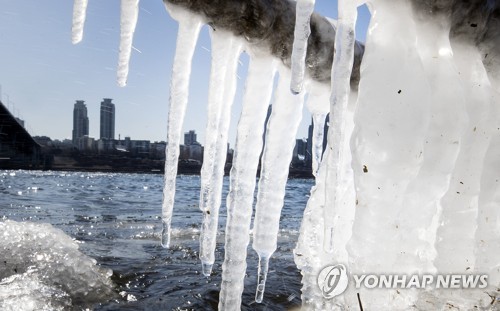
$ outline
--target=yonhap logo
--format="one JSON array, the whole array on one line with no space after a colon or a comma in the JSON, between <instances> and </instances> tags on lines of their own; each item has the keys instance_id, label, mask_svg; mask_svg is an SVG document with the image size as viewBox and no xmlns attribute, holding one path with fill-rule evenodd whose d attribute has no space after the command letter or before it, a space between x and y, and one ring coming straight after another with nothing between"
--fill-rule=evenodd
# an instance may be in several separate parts
<instances>
[{"instance_id":1,"label":"yonhap logo","mask_svg":"<svg viewBox=\"0 0 500 311\"><path fill-rule=\"evenodd\" d=\"M342 264L341 264L327 266L322 269L318 276L318 285L322 292L323 298L330 299L341 294L346 290L348 283L347 268Z\"/></svg>"},{"instance_id":2,"label":"yonhap logo","mask_svg":"<svg viewBox=\"0 0 500 311\"><path fill-rule=\"evenodd\" d=\"M488 275L484 274L415 274L411 275L397 274L356 274L348 275L346 267L342 264L337 264L333 265L329 265L322 269L318 275L317 282L324 298L329 299L342 294L347 288L349 282L349 278L352 276L354 282L352 288L359 289L362 287L368 289L380 288L391 289L472 289L476 288L483 289L488 287Z\"/></svg>"}]
</instances>

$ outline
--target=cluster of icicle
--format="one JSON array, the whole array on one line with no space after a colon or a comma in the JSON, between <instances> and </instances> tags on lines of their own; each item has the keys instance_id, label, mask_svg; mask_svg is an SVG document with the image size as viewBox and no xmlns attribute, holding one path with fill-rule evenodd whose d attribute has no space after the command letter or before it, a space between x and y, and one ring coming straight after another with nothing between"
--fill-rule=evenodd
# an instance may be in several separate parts
<instances>
[{"instance_id":1,"label":"cluster of icicle","mask_svg":"<svg viewBox=\"0 0 500 311\"><path fill-rule=\"evenodd\" d=\"M262 137L268 105L272 102L272 112L267 127L253 226L253 247L260 257L256 302L263 299L269 261L276 248L279 223L289 165L306 93L314 120L313 169L316 179L303 219L295 260L303 275L302 299L304 308L313 310L358 309L357 292L364 306L372 310L442 309L448 304L463 309L489 305L500 282L500 234L498 228L500 213L500 130L498 81L489 78L476 46L449 41L449 24L444 17L438 15L416 22L409 1L372 0L369 5L372 14L358 92L351 91L349 84L353 60L357 7L363 1L339 0L331 89L307 80L304 63L309 33L309 21L315 0L298 0L291 72L261 50L255 50L242 39L221 30L211 32L212 54L204 162L201 175L200 208L204 215L200 245L200 255L204 275L210 275L213 264L230 114L236 87L236 71L239 55L244 51L251 55L230 178L230 189L227 199L227 222L219 310L239 310L245 275L256 176L262 145ZM162 246L169 247L181 131L188 99L191 62L203 18L170 4L166 4L168 12L180 23L170 89L163 209ZM490 276L487 290L457 290L439 291L353 288L352 283L344 295L329 300L324 298L317 284L317 277L323 266L344 263L352 273L401 274L424 273L485 273ZM119 85L125 85L139 0L122 0L121 19L121 38L118 77ZM74 0L73 42L81 41L87 0ZM327 112L330 116L327 151L322 155L322 132ZM273 91L276 74L280 80Z\"/></svg>"}]
</instances>

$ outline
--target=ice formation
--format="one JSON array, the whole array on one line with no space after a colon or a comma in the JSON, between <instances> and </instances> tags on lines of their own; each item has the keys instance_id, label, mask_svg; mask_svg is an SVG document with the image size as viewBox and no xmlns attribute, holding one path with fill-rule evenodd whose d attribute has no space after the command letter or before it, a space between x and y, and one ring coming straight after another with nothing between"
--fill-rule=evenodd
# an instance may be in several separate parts
<instances>
[{"instance_id":1,"label":"ice formation","mask_svg":"<svg viewBox=\"0 0 500 311\"><path fill-rule=\"evenodd\" d=\"M250 226L253 209L254 192L260 153L256 153L255 150L262 150L262 137L264 129L264 123L273 90L273 82L276 69L276 61L269 57L260 55L252 55L249 66L241 116L238 125L236 143L236 148L230 175L230 188L227 200L227 219L225 243L225 256L223 266L223 276L219 304L219 309L224 310L232 308L237 310L241 304L241 297L243 290L243 282L246 270L247 247L249 243L250 231Z\"/></svg>"},{"instance_id":2,"label":"ice formation","mask_svg":"<svg viewBox=\"0 0 500 311\"><path fill-rule=\"evenodd\" d=\"M203 275L209 276L215 259L214 255L218 225L218 218L221 201L224 171L227 153L227 143L231 109L236 89L236 70L241 49L241 43L239 39L226 32L220 31L211 31L212 57L208 103L208 117L206 129L206 137L201 175L200 208L204 215L200 240L200 258L202 262Z\"/></svg>"},{"instance_id":3,"label":"ice formation","mask_svg":"<svg viewBox=\"0 0 500 311\"><path fill-rule=\"evenodd\" d=\"M204 274L209 274L212 266L227 138L227 123L234 95L236 62L242 49L250 54L250 62L227 202L226 240L219 308L223 311L240 309L245 273L256 175L261 149L262 126L271 96L275 92L271 117L267 127L253 228L253 246L260 258L256 300L263 300L268 263L276 247L276 238L291 154L305 94L315 123L313 169L317 180L305 211L294 259L303 276L302 300L305 310L356 309L360 301L369 310L443 309L450 305L462 310L498 307L500 228L500 155L499 80L500 4L496 1L458 1L378 0L366 1L372 14L365 48L355 41L356 8L365 1L339 0L339 19L334 26L326 19L311 13L315 1L299 0L296 5L286 0L266 1L241 1L165 0L168 10L180 25L172 79L163 210L163 245L168 246L174 194L179 140L188 94L190 63L201 23L207 23L215 30L212 34L212 59L207 136L200 203L204 216L200 255ZM343 263L351 273L400 274L423 273L488 273L489 287L484 290L355 289L352 284L342 296L326 299L316 281L323 266ZM322 125L328 112L331 116L327 150L322 156ZM275 70L279 70L279 81L273 91Z\"/></svg>"},{"instance_id":4,"label":"ice formation","mask_svg":"<svg viewBox=\"0 0 500 311\"><path fill-rule=\"evenodd\" d=\"M302 116L303 95L295 95L288 91L290 76L287 69L282 69L280 73L280 79L276 88L276 93L270 118L267 125L266 142L262 158L262 165L259 182L253 229L253 248L259 256L258 281L256 293L256 302L262 302L268 270L269 261L276 248L280 216L284 198L289 166L292 159L292 154L295 143L295 139Z\"/></svg>"},{"instance_id":5,"label":"ice formation","mask_svg":"<svg viewBox=\"0 0 500 311\"><path fill-rule=\"evenodd\" d=\"M314 8L315 0L298 0L297 2L295 27L294 34L294 40L291 61L291 68L292 74L290 88L292 92L297 94L302 92L305 73L305 63L307 51L307 42L311 31L310 28L310 18Z\"/></svg>"},{"instance_id":6,"label":"ice formation","mask_svg":"<svg viewBox=\"0 0 500 311\"><path fill-rule=\"evenodd\" d=\"M133 36L137 22L139 7L139 0L121 0L120 29L120 38L119 55L117 73L118 86L124 86L126 85L129 68L129 64L132 48Z\"/></svg>"},{"instance_id":7,"label":"ice formation","mask_svg":"<svg viewBox=\"0 0 500 311\"><path fill-rule=\"evenodd\" d=\"M73 13L72 34L72 43L75 44L79 43L82 40L83 36L84 25L86 16L86 11L88 0L75 0L74 3Z\"/></svg>"},{"instance_id":8,"label":"ice formation","mask_svg":"<svg viewBox=\"0 0 500 311\"><path fill-rule=\"evenodd\" d=\"M188 101L189 89L189 79L191 71L191 62L201 26L201 19L184 10L180 10L174 6L166 6L171 16L179 22L179 27L177 39L177 46L174 59L170 89L169 107L165 169L162 210L162 245L168 248L170 243L171 221L174 203L179 151L179 146L181 139L183 121Z\"/></svg>"},{"instance_id":9,"label":"ice formation","mask_svg":"<svg viewBox=\"0 0 500 311\"><path fill-rule=\"evenodd\" d=\"M72 239L61 231L48 224L38 224L27 222L17 222L8 220L0 222L0 231L2 235L0 242L0 261L4 267L0 271L0 310L19 310L20 305L25 310L65 310L74 305L91 307L93 304L111 299L116 297L110 277L112 273L111 270L98 267L95 260L85 255L78 250L78 244Z\"/></svg>"}]
</instances>

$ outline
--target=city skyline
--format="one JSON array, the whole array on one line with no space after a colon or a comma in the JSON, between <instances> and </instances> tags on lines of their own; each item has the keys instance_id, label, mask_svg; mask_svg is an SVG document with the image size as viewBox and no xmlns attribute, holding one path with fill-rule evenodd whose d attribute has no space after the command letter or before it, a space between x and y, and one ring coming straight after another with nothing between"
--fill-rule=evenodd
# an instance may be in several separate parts
<instances>
[{"instance_id":1,"label":"city skyline","mask_svg":"<svg viewBox=\"0 0 500 311\"><path fill-rule=\"evenodd\" d=\"M1 100L9 107L13 102L25 121L32 135L47 136L60 140L72 138L72 121L65 116L71 115L75 97L85 99L88 106L88 116L90 120L98 120L100 112L96 107L104 95L114 99L119 105L120 117L116 118L115 135L127 136L156 141L166 140L166 129L170 78L178 25L169 16L161 1L142 1L140 5L139 20L134 38L128 83L127 87L119 88L116 84L116 71L119 35L119 1L89 1L83 40L79 45L71 45L72 0L56 3L46 0L27 0L23 1L6 1L0 10L0 69ZM190 98L183 130L194 129L199 133L198 140L203 143L206 124L206 112L210 66L210 41L207 26L203 26L193 60ZM248 56L242 54L238 74L237 98L232 113L229 141L234 145L237 121L241 110L241 101L246 75ZM318 0L315 9L324 16L336 17L336 1ZM363 42L369 14L365 6L360 11L360 38ZM297 137L306 137L310 115L305 113ZM89 136L100 137L99 123L90 121Z\"/></svg>"}]
</instances>

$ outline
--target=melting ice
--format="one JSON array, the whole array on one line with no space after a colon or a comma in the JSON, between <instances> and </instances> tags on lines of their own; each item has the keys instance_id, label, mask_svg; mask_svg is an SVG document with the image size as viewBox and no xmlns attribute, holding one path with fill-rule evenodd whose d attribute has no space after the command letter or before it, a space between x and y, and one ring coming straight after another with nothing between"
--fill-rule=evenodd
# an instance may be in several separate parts
<instances>
[{"instance_id":1,"label":"melting ice","mask_svg":"<svg viewBox=\"0 0 500 311\"><path fill-rule=\"evenodd\" d=\"M4 267L0 272L0 310L19 310L20 306L24 310L65 310L75 305L86 306L91 306L96 303L109 300L116 297L110 277L112 273L111 270L98 267L95 260L85 255L78 250L78 244L72 239L61 231L48 224L39 224L6 220L0 223L0 261Z\"/></svg>"}]
</instances>

